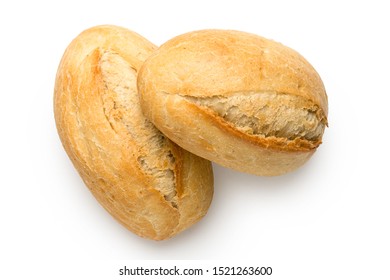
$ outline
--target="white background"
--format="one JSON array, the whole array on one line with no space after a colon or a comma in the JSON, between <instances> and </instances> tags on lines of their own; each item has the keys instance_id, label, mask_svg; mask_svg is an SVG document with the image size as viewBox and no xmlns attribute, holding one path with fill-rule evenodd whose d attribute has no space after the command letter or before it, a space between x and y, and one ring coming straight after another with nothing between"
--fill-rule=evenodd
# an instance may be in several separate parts
<instances>
[{"instance_id":1,"label":"white background","mask_svg":"<svg viewBox=\"0 0 390 280\"><path fill-rule=\"evenodd\" d=\"M102 270L117 280L117 264L131 264L133 260L230 260L272 266L275 274L267 279L390 279L390 184L389 143L390 19L386 1L217 1L68 1L2 1L0 5L0 105L1 128L0 147L1 172L0 213L0 279L7 279L59 279L66 274L77 280L77 275L95 275L93 279L104 279ZM295 49L308 59L321 75L329 96L329 127L325 133L322 144L313 157L303 168L285 176L266 178L239 173L215 165L215 196L208 214L201 222L185 232L167 241L158 242L142 239L128 231L111 218L95 200L84 185L64 152L56 132L52 106L54 80L58 64L65 49L72 39L85 29L100 24L115 24L134 30L158 45L174 36L193 30L207 28L235 29L255 33L281 42Z\"/></svg>"}]
</instances>

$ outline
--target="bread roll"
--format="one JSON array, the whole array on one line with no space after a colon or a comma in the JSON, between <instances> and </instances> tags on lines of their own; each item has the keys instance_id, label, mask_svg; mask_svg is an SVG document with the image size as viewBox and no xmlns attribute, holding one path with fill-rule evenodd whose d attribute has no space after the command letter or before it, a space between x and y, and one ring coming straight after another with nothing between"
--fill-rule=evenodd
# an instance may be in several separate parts
<instances>
[{"instance_id":1,"label":"bread roll","mask_svg":"<svg viewBox=\"0 0 390 280\"><path fill-rule=\"evenodd\" d=\"M203 30L185 34L172 39L164 44L146 60L140 71L138 78L138 89L141 95L141 106L145 115L149 119L169 138L183 148L202 157L238 171L267 176L279 175L294 170L306 162L320 144L327 121L327 96L320 77L310 64L297 52L276 42L255 35L237 31L213 30Z\"/></svg>"},{"instance_id":2,"label":"bread roll","mask_svg":"<svg viewBox=\"0 0 390 280\"><path fill-rule=\"evenodd\" d=\"M58 69L55 86L54 103L55 120L60 138L67 153L87 186L103 207L115 218L127 228L142 237L159 240L171 237L192 225L206 214L213 195L213 176L210 162L194 155L182 149L169 140L144 117L141 111L136 84L137 73L143 62L156 47L141 36L123 28L112 26L98 26L85 31L78 36L67 48Z\"/></svg>"}]
</instances>

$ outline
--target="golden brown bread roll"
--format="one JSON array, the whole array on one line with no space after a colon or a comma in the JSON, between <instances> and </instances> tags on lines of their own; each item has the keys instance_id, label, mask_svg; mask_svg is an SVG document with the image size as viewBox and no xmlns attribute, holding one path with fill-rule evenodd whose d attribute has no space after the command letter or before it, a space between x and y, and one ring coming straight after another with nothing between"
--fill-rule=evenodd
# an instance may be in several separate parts
<instances>
[{"instance_id":1,"label":"golden brown bread roll","mask_svg":"<svg viewBox=\"0 0 390 280\"><path fill-rule=\"evenodd\" d=\"M322 82L318 74L304 58L293 50L278 43L252 34L236 31L214 30L203 30L188 33L169 40L148 58L142 67L138 76L138 89L141 95L141 106L146 117L152 121L166 136L188 151L225 166L241 171L261 175L278 175L294 170L307 161L320 144L327 121L327 96Z\"/></svg>"},{"instance_id":2,"label":"golden brown bread roll","mask_svg":"<svg viewBox=\"0 0 390 280\"><path fill-rule=\"evenodd\" d=\"M213 176L210 162L191 154L177 146L156 129L143 115L140 108L136 82L137 73L143 62L157 47L139 35L123 28L112 26L98 26L85 31L78 36L67 48L58 69L55 87L54 106L55 118L59 135L66 151L85 183L102 206L115 218L127 228L142 237L159 240L171 237L192 225L206 214L213 195Z\"/></svg>"}]
</instances>

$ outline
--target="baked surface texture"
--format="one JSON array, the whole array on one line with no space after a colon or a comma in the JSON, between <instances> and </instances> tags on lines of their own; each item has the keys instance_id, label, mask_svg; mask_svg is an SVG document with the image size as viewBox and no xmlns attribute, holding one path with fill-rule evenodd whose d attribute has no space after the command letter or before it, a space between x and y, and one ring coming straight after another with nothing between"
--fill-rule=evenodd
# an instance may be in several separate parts
<instances>
[{"instance_id":1,"label":"baked surface texture","mask_svg":"<svg viewBox=\"0 0 390 280\"><path fill-rule=\"evenodd\" d=\"M64 148L87 186L99 202L110 214L131 231L142 237L157 240L167 239L187 228L199 220L206 214L213 196L213 177L211 163L180 148L166 137L142 114L136 85L137 73L145 59L156 49L154 45L136 33L120 27L112 26L97 26L83 32L73 40L66 50L58 68L55 86L54 101L54 110L57 129Z\"/></svg>"},{"instance_id":2,"label":"baked surface texture","mask_svg":"<svg viewBox=\"0 0 390 280\"><path fill-rule=\"evenodd\" d=\"M201 30L184 34L174 38L165 43L146 60L139 73L137 82L144 114L169 138L188 151L227 167L240 171L258 175L273 176L292 171L304 164L311 156L320 144L327 121L328 102L324 86L318 74L310 64L297 52L281 44L253 34L228 30Z\"/></svg>"}]
</instances>

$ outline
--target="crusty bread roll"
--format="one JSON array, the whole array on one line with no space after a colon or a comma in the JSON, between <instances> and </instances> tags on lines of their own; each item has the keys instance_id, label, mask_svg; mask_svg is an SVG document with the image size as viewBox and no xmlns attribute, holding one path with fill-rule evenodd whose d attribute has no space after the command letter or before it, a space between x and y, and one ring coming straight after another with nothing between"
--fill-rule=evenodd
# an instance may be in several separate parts
<instances>
[{"instance_id":1,"label":"crusty bread roll","mask_svg":"<svg viewBox=\"0 0 390 280\"><path fill-rule=\"evenodd\" d=\"M153 126L143 115L140 108L136 82L137 73L143 62L157 47L139 35L123 28L112 26L98 26L85 31L78 36L67 48L58 69L55 87L54 106L55 118L59 135L66 151L84 181L95 197L110 214L130 230L142 237L159 240L171 237L192 225L206 214L213 195L213 176L210 162L191 154L174 144Z\"/></svg>"},{"instance_id":2,"label":"crusty bread roll","mask_svg":"<svg viewBox=\"0 0 390 280\"><path fill-rule=\"evenodd\" d=\"M203 30L188 33L169 40L148 58L142 67L138 76L138 89L141 95L141 106L146 117L152 121L166 136L188 151L225 166L244 172L267 176L278 175L294 170L307 161L320 144L327 121L327 96L322 82L318 74L304 58L293 50L273 41L251 34L236 31L214 30Z\"/></svg>"}]
</instances>

